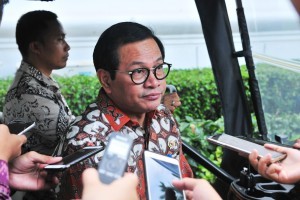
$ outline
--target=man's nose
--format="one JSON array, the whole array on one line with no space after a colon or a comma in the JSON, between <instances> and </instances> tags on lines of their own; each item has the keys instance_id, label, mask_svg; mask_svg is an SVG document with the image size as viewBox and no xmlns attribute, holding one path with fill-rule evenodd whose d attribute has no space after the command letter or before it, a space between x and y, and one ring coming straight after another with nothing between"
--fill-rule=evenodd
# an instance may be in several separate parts
<instances>
[{"instance_id":1,"label":"man's nose","mask_svg":"<svg viewBox=\"0 0 300 200\"><path fill-rule=\"evenodd\" d=\"M159 85L159 81L161 81L157 79L154 74L154 70L150 70L148 78L145 83L145 86L149 86L156 87Z\"/></svg>"}]
</instances>

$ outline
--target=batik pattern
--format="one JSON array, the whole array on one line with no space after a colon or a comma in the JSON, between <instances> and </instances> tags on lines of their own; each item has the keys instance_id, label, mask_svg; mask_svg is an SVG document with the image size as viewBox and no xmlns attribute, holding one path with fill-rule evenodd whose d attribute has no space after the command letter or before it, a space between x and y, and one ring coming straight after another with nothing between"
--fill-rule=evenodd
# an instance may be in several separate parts
<instances>
[{"instance_id":1,"label":"batik pattern","mask_svg":"<svg viewBox=\"0 0 300 200\"><path fill-rule=\"evenodd\" d=\"M22 151L24 152L33 150L41 153L51 155L58 142L65 134L71 123L75 118L72 114L66 102L61 93L58 85L53 78L44 76L42 73L32 66L23 61L16 74L16 76L6 96L4 108L3 112L4 122L6 125L15 120L21 121L25 123L30 122L36 122L36 126L32 131L34 133L28 140Z\"/></svg>"}]
</instances>

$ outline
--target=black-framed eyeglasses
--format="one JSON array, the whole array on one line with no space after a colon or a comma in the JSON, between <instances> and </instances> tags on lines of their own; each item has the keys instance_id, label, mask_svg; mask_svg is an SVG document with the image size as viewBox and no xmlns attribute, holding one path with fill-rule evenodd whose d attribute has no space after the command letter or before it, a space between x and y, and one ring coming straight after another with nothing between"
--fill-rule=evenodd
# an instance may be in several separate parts
<instances>
[{"instance_id":1,"label":"black-framed eyeglasses","mask_svg":"<svg viewBox=\"0 0 300 200\"><path fill-rule=\"evenodd\" d=\"M141 84L145 83L149 76L151 70L157 80L161 80L165 79L168 75L170 71L172 64L171 64L164 62L164 63L159 65L152 69L144 68L138 68L131 71L128 71L112 70L121 73L126 73L130 75L132 82L138 85Z\"/></svg>"}]
</instances>

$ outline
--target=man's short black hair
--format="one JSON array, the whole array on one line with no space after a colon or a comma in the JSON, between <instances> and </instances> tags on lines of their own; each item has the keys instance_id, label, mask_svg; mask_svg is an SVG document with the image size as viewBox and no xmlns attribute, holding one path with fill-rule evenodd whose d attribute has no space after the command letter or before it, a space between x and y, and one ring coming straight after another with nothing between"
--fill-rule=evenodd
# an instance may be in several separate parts
<instances>
[{"instance_id":1,"label":"man's short black hair","mask_svg":"<svg viewBox=\"0 0 300 200\"><path fill-rule=\"evenodd\" d=\"M161 52L163 60L165 56L164 48L162 43L159 38L154 35L153 31L146 27L138 23L132 22L122 22L114 25L105 30L101 35L94 49L93 56L93 60L96 71L103 69L109 71L112 79L116 78L115 77L115 72L112 70L117 70L119 65L119 60L118 49L122 46L131 43L141 41L146 39L153 38L156 42Z\"/></svg>"},{"instance_id":2,"label":"man's short black hair","mask_svg":"<svg viewBox=\"0 0 300 200\"><path fill-rule=\"evenodd\" d=\"M43 36L48 30L49 26L48 22L51 21L58 21L57 19L57 15L54 13L49 11L41 10L35 10L37 11L32 11L24 14L20 18L17 23L16 30L16 40L19 50L23 57L27 57L28 53L29 44L34 41L41 41L42 43Z\"/></svg>"}]
</instances>

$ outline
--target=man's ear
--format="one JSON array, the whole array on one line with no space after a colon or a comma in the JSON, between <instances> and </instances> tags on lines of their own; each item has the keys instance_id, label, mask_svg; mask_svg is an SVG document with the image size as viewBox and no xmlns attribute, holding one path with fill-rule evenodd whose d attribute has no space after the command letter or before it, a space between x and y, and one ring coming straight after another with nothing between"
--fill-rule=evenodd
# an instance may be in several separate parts
<instances>
[{"instance_id":1,"label":"man's ear","mask_svg":"<svg viewBox=\"0 0 300 200\"><path fill-rule=\"evenodd\" d=\"M100 68L97 72L97 76L99 81L107 94L110 94L111 93L111 89L110 86L111 80L110 73L108 71L101 69Z\"/></svg>"},{"instance_id":2,"label":"man's ear","mask_svg":"<svg viewBox=\"0 0 300 200\"><path fill-rule=\"evenodd\" d=\"M29 47L29 51L35 54L39 54L40 52L40 43L35 41L31 42L30 41Z\"/></svg>"}]
</instances>

